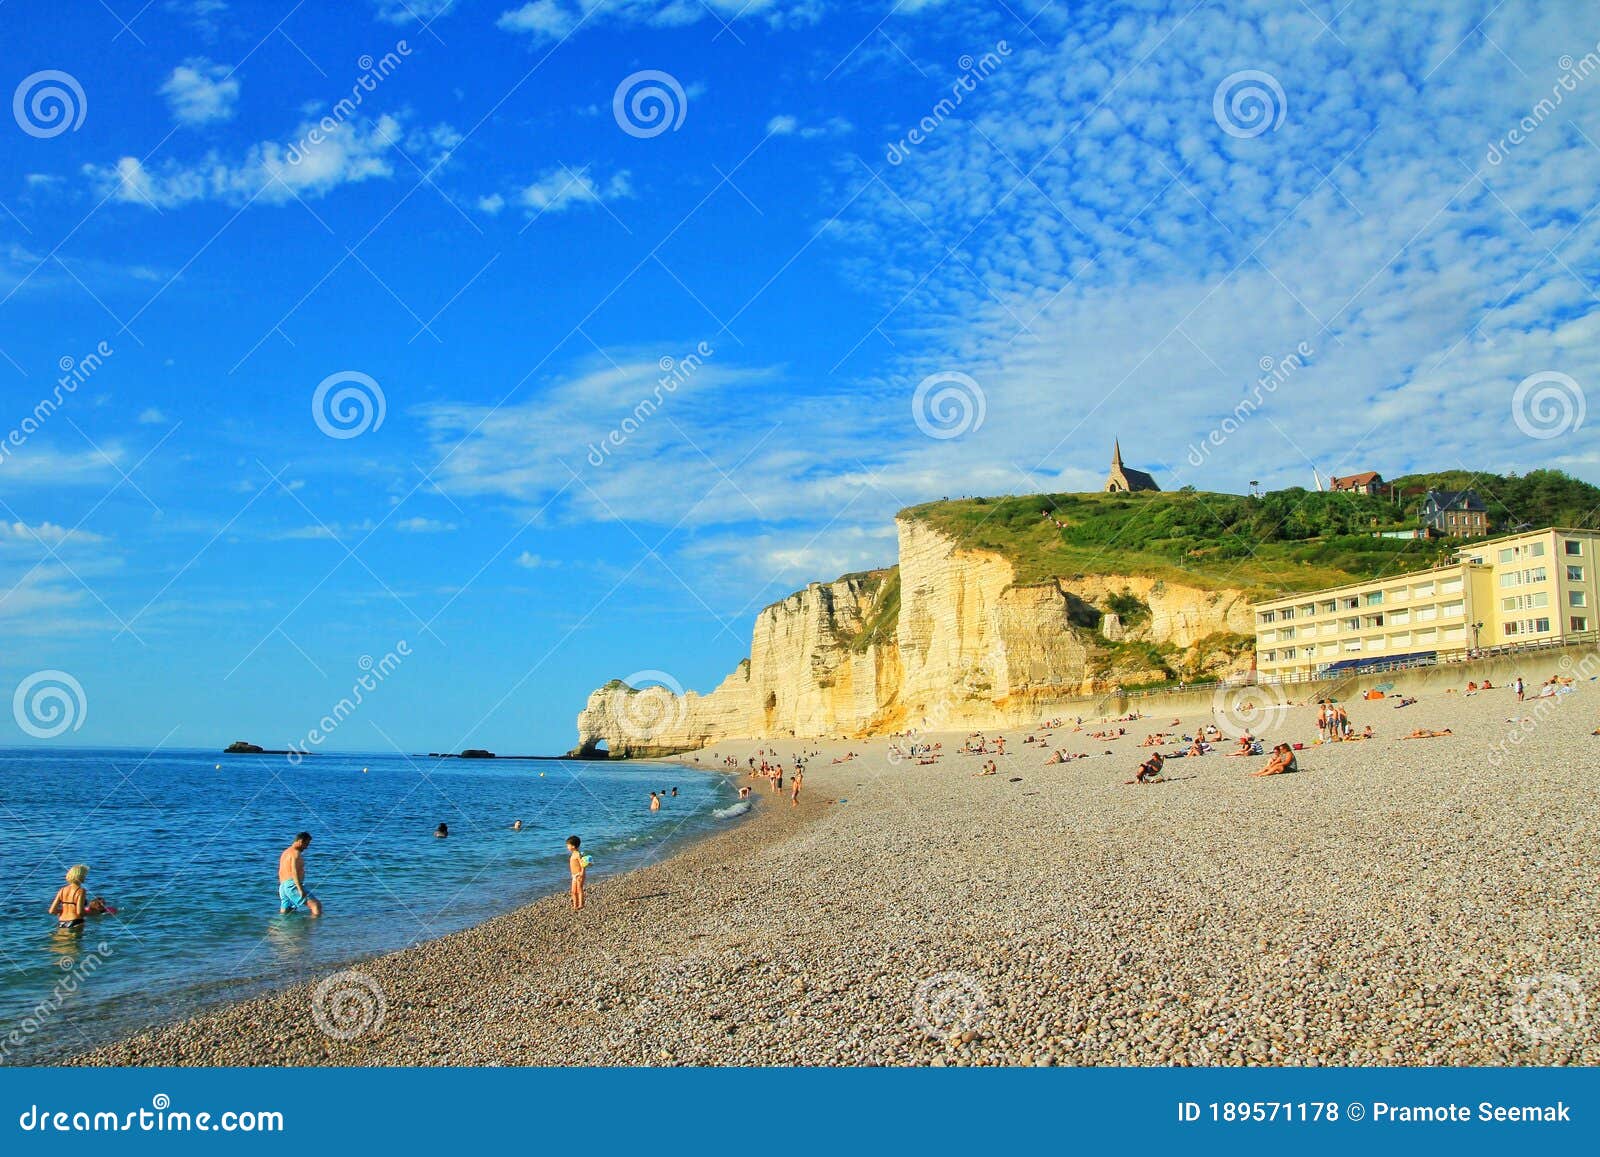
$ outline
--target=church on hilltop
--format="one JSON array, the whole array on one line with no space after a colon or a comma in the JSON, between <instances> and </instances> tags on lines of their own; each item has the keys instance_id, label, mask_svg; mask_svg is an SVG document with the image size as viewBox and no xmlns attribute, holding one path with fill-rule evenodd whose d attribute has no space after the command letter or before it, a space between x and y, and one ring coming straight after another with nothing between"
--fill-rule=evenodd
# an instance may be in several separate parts
<instances>
[{"instance_id":1,"label":"church on hilltop","mask_svg":"<svg viewBox=\"0 0 1600 1157\"><path fill-rule=\"evenodd\" d=\"M1159 491L1159 487L1152 475L1146 472L1124 466L1121 455L1119 440L1115 440L1110 470L1104 489L1105 493L1127 493L1145 491Z\"/></svg>"}]
</instances>

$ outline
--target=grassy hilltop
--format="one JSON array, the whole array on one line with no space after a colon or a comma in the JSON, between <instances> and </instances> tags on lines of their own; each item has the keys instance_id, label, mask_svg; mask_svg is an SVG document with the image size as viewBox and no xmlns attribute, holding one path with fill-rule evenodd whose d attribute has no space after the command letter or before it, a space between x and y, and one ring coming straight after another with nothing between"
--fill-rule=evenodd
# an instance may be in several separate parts
<instances>
[{"instance_id":1,"label":"grassy hilltop","mask_svg":"<svg viewBox=\"0 0 1600 1157\"><path fill-rule=\"evenodd\" d=\"M1237 588L1260 594L1311 589L1437 565L1453 557L1455 542L1376 538L1373 532L1416 527L1418 508L1427 489L1476 489L1499 527L1516 524L1600 527L1600 488L1549 469L1518 476L1459 471L1410 475L1394 480L1395 496L1322 493L1294 487L1256 497L1192 491L1128 494L1076 493L944 500L907 508L900 517L923 520L969 547L999 553L1015 565L1019 584L1089 574L1136 574L1206 588ZM1048 510L1063 528L1040 516Z\"/></svg>"}]
</instances>

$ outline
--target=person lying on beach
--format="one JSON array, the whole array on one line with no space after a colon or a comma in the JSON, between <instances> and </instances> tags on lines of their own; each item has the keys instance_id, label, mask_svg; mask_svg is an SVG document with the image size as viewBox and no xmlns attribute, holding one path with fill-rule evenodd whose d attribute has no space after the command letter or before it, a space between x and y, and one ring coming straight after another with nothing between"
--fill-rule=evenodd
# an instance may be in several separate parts
<instances>
[{"instance_id":1,"label":"person lying on beach","mask_svg":"<svg viewBox=\"0 0 1600 1157\"><path fill-rule=\"evenodd\" d=\"M1266 766L1251 775L1254 777L1267 776L1294 772L1298 771L1297 761L1293 750L1288 743L1280 743L1275 748Z\"/></svg>"},{"instance_id":2,"label":"person lying on beach","mask_svg":"<svg viewBox=\"0 0 1600 1157\"><path fill-rule=\"evenodd\" d=\"M1418 728L1412 732L1399 738L1404 739L1417 739L1449 736L1454 733L1448 728L1435 730L1423 728Z\"/></svg>"},{"instance_id":3,"label":"person lying on beach","mask_svg":"<svg viewBox=\"0 0 1600 1157\"><path fill-rule=\"evenodd\" d=\"M1414 697L1402 697L1399 702L1395 705L1395 709L1403 708L1415 704L1418 700Z\"/></svg>"},{"instance_id":4,"label":"person lying on beach","mask_svg":"<svg viewBox=\"0 0 1600 1157\"><path fill-rule=\"evenodd\" d=\"M59 929L78 929L83 927L87 898L83 883L89 871L87 865L79 864L69 868L65 875L65 883L55 895L48 909L48 914L58 917Z\"/></svg>"},{"instance_id":5,"label":"person lying on beach","mask_svg":"<svg viewBox=\"0 0 1600 1157\"><path fill-rule=\"evenodd\" d=\"M1160 780L1165 759L1161 753L1157 752L1151 755L1139 768L1134 779L1125 782L1128 784L1143 784L1155 782Z\"/></svg>"}]
</instances>

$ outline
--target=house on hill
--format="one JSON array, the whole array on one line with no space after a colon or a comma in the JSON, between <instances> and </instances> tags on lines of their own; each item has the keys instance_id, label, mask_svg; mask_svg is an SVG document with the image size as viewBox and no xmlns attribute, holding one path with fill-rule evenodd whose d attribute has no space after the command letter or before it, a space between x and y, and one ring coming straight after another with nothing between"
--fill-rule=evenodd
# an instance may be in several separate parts
<instances>
[{"instance_id":1,"label":"house on hill","mask_svg":"<svg viewBox=\"0 0 1600 1157\"><path fill-rule=\"evenodd\" d=\"M1419 512L1420 521L1427 527L1440 534L1450 537L1472 537L1488 534L1491 528L1486 505L1474 490L1458 491L1428 490Z\"/></svg>"},{"instance_id":2,"label":"house on hill","mask_svg":"<svg viewBox=\"0 0 1600 1157\"><path fill-rule=\"evenodd\" d=\"M1381 491L1384 482L1377 471L1366 471L1360 473L1331 479L1330 485L1332 492L1345 492L1378 495Z\"/></svg>"},{"instance_id":3,"label":"house on hill","mask_svg":"<svg viewBox=\"0 0 1600 1157\"><path fill-rule=\"evenodd\" d=\"M1146 472L1124 466L1121 456L1119 440L1114 440L1114 448L1110 471L1104 489L1105 493L1127 493L1145 491L1159 491L1159 487L1152 475Z\"/></svg>"}]
</instances>

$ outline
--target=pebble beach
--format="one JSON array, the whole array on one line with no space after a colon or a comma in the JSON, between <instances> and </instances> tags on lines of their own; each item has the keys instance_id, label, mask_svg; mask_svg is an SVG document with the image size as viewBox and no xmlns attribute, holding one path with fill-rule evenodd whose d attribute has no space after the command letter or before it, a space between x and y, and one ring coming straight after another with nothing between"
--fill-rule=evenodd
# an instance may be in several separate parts
<instances>
[{"instance_id":1,"label":"pebble beach","mask_svg":"<svg viewBox=\"0 0 1600 1157\"><path fill-rule=\"evenodd\" d=\"M133 1036L75 1059L101 1065L1427 1065L1596 1064L1600 1058L1593 1008L1600 1003L1600 799L1590 782L1600 762L1600 683L1537 705L1503 689L1346 704L1356 730L1371 724L1376 739L1318 745L1314 705L1271 712L1254 729L1266 743L1301 742L1298 773L1253 779L1266 757L1172 759L1160 784L1129 785L1151 731L1189 733L1213 716L1147 714L1130 722L1005 729L1006 754L962 755L967 733L917 734L915 743L942 745L937 763L920 764L893 738L724 742L684 760L710 773L762 750L809 756L799 807L755 778L751 816L655 865L591 882L586 910L574 913L562 895L328 977ZM1451 729L1443 738L1400 740L1413 728ZM1089 738L1105 726L1127 728L1119 740ZM1090 757L1047 765L1053 750Z\"/></svg>"}]
</instances>

